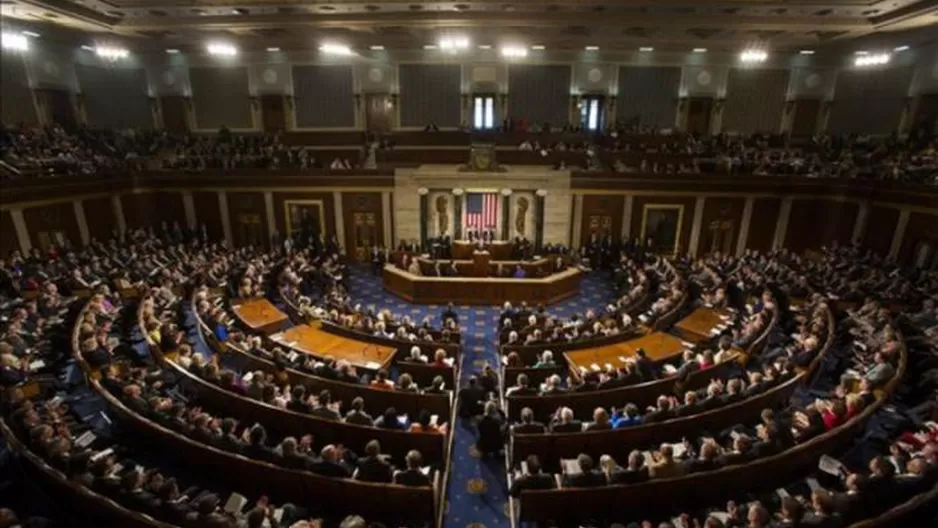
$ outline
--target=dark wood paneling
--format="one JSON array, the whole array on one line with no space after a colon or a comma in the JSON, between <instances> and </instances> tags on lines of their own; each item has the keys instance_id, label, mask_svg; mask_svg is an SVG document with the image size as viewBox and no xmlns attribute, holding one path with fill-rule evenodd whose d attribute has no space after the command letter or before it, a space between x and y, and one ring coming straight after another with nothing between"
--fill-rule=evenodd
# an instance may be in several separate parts
<instances>
[{"instance_id":1,"label":"dark wood paneling","mask_svg":"<svg viewBox=\"0 0 938 528\"><path fill-rule=\"evenodd\" d=\"M179 222L180 226L185 226L185 215L181 192L153 192L151 193L141 193L125 194L120 197L127 229L146 228L152 227L158 231L163 221L170 225L175 221Z\"/></svg>"},{"instance_id":2,"label":"dark wood paneling","mask_svg":"<svg viewBox=\"0 0 938 528\"><path fill-rule=\"evenodd\" d=\"M349 257L366 262L370 261L369 251L371 246L376 244L381 245L383 234L383 213L381 192L343 192L342 199L343 222L345 231L345 239L342 243ZM357 239L368 241L363 254L356 254ZM356 222L356 214L367 216L363 220L365 225L360 227ZM357 232L360 228L361 235L357 238ZM373 220L373 225L369 222Z\"/></svg>"},{"instance_id":3,"label":"dark wood paneling","mask_svg":"<svg viewBox=\"0 0 938 528\"><path fill-rule=\"evenodd\" d=\"M207 191L197 191L192 193L197 226L200 228L204 224L210 238L215 239L219 239L223 237L223 230L218 199L218 193Z\"/></svg>"},{"instance_id":4,"label":"dark wood paneling","mask_svg":"<svg viewBox=\"0 0 938 528\"><path fill-rule=\"evenodd\" d=\"M732 254L735 250L745 204L745 198L721 197L707 197L705 203L702 218L698 249L698 254L706 254L716 251L725 251Z\"/></svg>"},{"instance_id":5,"label":"dark wood paneling","mask_svg":"<svg viewBox=\"0 0 938 528\"><path fill-rule=\"evenodd\" d=\"M313 201L318 200L323 202L323 213L327 237L335 234L335 216L333 198L332 192L274 192L273 196L275 221L277 230L282 234L286 233L286 221L285 202L295 200L305 201L308 200Z\"/></svg>"},{"instance_id":6,"label":"dark wood paneling","mask_svg":"<svg viewBox=\"0 0 938 528\"><path fill-rule=\"evenodd\" d=\"M746 244L746 248L761 251L767 251L771 249L781 204L781 199L777 198L759 198L754 201L753 212L750 223Z\"/></svg>"},{"instance_id":7,"label":"dark wood paneling","mask_svg":"<svg viewBox=\"0 0 938 528\"><path fill-rule=\"evenodd\" d=\"M793 201L784 246L795 252L801 252L807 249L813 249L829 245L835 241L845 245L850 243L859 208L857 203L817 199L802 200L798 199Z\"/></svg>"},{"instance_id":8,"label":"dark wood paneling","mask_svg":"<svg viewBox=\"0 0 938 528\"><path fill-rule=\"evenodd\" d=\"M0 212L0 258L5 258L14 250L20 249L19 242L13 223L11 213L5 210Z\"/></svg>"},{"instance_id":9,"label":"dark wood paneling","mask_svg":"<svg viewBox=\"0 0 938 528\"><path fill-rule=\"evenodd\" d=\"M227 192L227 199L230 225L235 245L239 246L249 244L260 244L265 246L269 244L267 218L263 192Z\"/></svg>"},{"instance_id":10,"label":"dark wood paneling","mask_svg":"<svg viewBox=\"0 0 938 528\"><path fill-rule=\"evenodd\" d=\"M279 132L286 129L285 119L284 96L279 94L268 94L260 96L263 125L264 130L268 132Z\"/></svg>"},{"instance_id":11,"label":"dark wood paneling","mask_svg":"<svg viewBox=\"0 0 938 528\"><path fill-rule=\"evenodd\" d=\"M30 239L33 247L43 247L40 233L47 233L50 238L50 242L54 242L53 233L60 232L73 244L79 247L82 243L72 202L63 202L24 209L23 213Z\"/></svg>"},{"instance_id":12,"label":"dark wood paneling","mask_svg":"<svg viewBox=\"0 0 938 528\"><path fill-rule=\"evenodd\" d=\"M863 238L863 245L873 250L878 254L885 255L889 252L894 235L899 215L899 209L890 207L875 206L870 208L866 221L865 234Z\"/></svg>"},{"instance_id":13,"label":"dark wood paneling","mask_svg":"<svg viewBox=\"0 0 938 528\"><path fill-rule=\"evenodd\" d=\"M908 263L912 261L918 243L927 240L934 244L938 243L938 233L936 229L938 225L938 214L930 214L922 212L913 212L910 216L904 235L898 256L899 262Z\"/></svg>"},{"instance_id":14,"label":"dark wood paneling","mask_svg":"<svg viewBox=\"0 0 938 528\"><path fill-rule=\"evenodd\" d=\"M187 110L188 102L186 97L182 96L162 96L160 102L164 129L173 133L186 134L189 130L187 115Z\"/></svg>"},{"instance_id":15,"label":"dark wood paneling","mask_svg":"<svg viewBox=\"0 0 938 528\"><path fill-rule=\"evenodd\" d=\"M800 99L795 102L791 133L792 136L810 136L814 134L817 128L818 117L822 102L818 99Z\"/></svg>"},{"instance_id":16,"label":"dark wood paneling","mask_svg":"<svg viewBox=\"0 0 938 528\"><path fill-rule=\"evenodd\" d=\"M635 196L633 203L632 220L630 234L632 236L641 236L642 224L644 207L647 205L683 205L682 225L680 230L679 245L679 251L686 251L687 246L690 236L693 220L696 198L693 196L655 196Z\"/></svg>"},{"instance_id":17,"label":"dark wood paneling","mask_svg":"<svg viewBox=\"0 0 938 528\"><path fill-rule=\"evenodd\" d=\"M583 200L581 244L589 243L591 236L594 232L600 237L611 235L614 240L619 240L621 234L625 195L584 195ZM603 226L610 220L611 224Z\"/></svg>"},{"instance_id":18,"label":"dark wood paneling","mask_svg":"<svg viewBox=\"0 0 938 528\"><path fill-rule=\"evenodd\" d=\"M83 201L83 208L90 237L102 241L110 239L117 226L112 200L110 197L100 197L86 200Z\"/></svg>"}]
</instances>

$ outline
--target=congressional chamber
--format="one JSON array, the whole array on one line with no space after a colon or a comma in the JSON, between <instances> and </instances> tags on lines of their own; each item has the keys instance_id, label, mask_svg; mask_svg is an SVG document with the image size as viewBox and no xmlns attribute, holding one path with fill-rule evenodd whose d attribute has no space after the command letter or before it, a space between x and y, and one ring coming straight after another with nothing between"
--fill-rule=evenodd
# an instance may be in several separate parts
<instances>
[{"instance_id":1,"label":"congressional chamber","mask_svg":"<svg viewBox=\"0 0 938 528\"><path fill-rule=\"evenodd\" d=\"M0 159L0 527L260 528L633 528L914 528L938 525L938 34L932 2L819 3L808 7L772 0L703 6L693 2L371 3L64 2L53 7L17 0L3 4Z\"/></svg>"}]
</instances>

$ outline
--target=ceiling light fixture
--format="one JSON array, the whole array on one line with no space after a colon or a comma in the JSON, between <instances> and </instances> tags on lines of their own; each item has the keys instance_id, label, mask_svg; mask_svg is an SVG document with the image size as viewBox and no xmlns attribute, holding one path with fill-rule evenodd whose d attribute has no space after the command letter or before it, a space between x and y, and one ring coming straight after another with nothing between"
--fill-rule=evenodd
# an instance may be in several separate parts
<instances>
[{"instance_id":1,"label":"ceiling light fixture","mask_svg":"<svg viewBox=\"0 0 938 528\"><path fill-rule=\"evenodd\" d=\"M179 49L171 48L169 49L167 49L164 51L168 54L179 54L180 52L180 50Z\"/></svg>"},{"instance_id":2,"label":"ceiling light fixture","mask_svg":"<svg viewBox=\"0 0 938 528\"><path fill-rule=\"evenodd\" d=\"M758 63L765 62L768 57L768 53L763 50L747 50L740 53L740 61L747 63Z\"/></svg>"},{"instance_id":3,"label":"ceiling light fixture","mask_svg":"<svg viewBox=\"0 0 938 528\"><path fill-rule=\"evenodd\" d=\"M707 52L707 48L694 48L692 51L695 53L705 53Z\"/></svg>"},{"instance_id":4,"label":"ceiling light fixture","mask_svg":"<svg viewBox=\"0 0 938 528\"><path fill-rule=\"evenodd\" d=\"M215 56L232 57L236 56L238 52L237 48L230 44L224 43L210 43L207 47L208 53Z\"/></svg>"},{"instance_id":5,"label":"ceiling light fixture","mask_svg":"<svg viewBox=\"0 0 938 528\"><path fill-rule=\"evenodd\" d=\"M799 51L799 54L804 55L811 55L815 54L815 51L813 50L805 49Z\"/></svg>"},{"instance_id":6,"label":"ceiling light fixture","mask_svg":"<svg viewBox=\"0 0 938 528\"><path fill-rule=\"evenodd\" d=\"M527 48L520 46L505 46L501 48L501 54L503 57L511 59L516 58L523 58L527 57L528 53Z\"/></svg>"},{"instance_id":7,"label":"ceiling light fixture","mask_svg":"<svg viewBox=\"0 0 938 528\"><path fill-rule=\"evenodd\" d=\"M87 45L83 45L80 47L82 50L94 52L95 50L95 48L91 46Z\"/></svg>"},{"instance_id":8,"label":"ceiling light fixture","mask_svg":"<svg viewBox=\"0 0 938 528\"><path fill-rule=\"evenodd\" d=\"M533 50L545 50L547 46L543 45L532 45L531 48Z\"/></svg>"},{"instance_id":9,"label":"ceiling light fixture","mask_svg":"<svg viewBox=\"0 0 938 528\"><path fill-rule=\"evenodd\" d=\"M655 48L651 47L640 47L639 50L641 52L653 52Z\"/></svg>"},{"instance_id":10,"label":"ceiling light fixture","mask_svg":"<svg viewBox=\"0 0 938 528\"><path fill-rule=\"evenodd\" d=\"M343 56L347 56L354 55L352 51L348 46L340 44L330 43L326 43L320 46L320 51L326 54L332 55Z\"/></svg>"},{"instance_id":11,"label":"ceiling light fixture","mask_svg":"<svg viewBox=\"0 0 938 528\"><path fill-rule=\"evenodd\" d=\"M128 49L105 46L95 46L95 52L98 56L108 60L114 61L116 60L123 59L129 56L129 52Z\"/></svg>"},{"instance_id":12,"label":"ceiling light fixture","mask_svg":"<svg viewBox=\"0 0 938 528\"><path fill-rule=\"evenodd\" d=\"M902 45L895 48L894 49L895 52L901 52L910 49L910 46L906 45Z\"/></svg>"},{"instance_id":13,"label":"ceiling light fixture","mask_svg":"<svg viewBox=\"0 0 938 528\"><path fill-rule=\"evenodd\" d=\"M281 51L279 47L268 47L265 49L269 52L277 52Z\"/></svg>"},{"instance_id":14,"label":"ceiling light fixture","mask_svg":"<svg viewBox=\"0 0 938 528\"><path fill-rule=\"evenodd\" d=\"M2 49L17 51L28 51L29 47L28 39L23 34L9 33L5 32L0 35L0 40L2 40Z\"/></svg>"},{"instance_id":15,"label":"ceiling light fixture","mask_svg":"<svg viewBox=\"0 0 938 528\"><path fill-rule=\"evenodd\" d=\"M854 65L858 67L865 67L883 65L889 62L891 58L890 54L884 53L881 54L865 55L855 58Z\"/></svg>"},{"instance_id":16,"label":"ceiling light fixture","mask_svg":"<svg viewBox=\"0 0 938 528\"><path fill-rule=\"evenodd\" d=\"M854 52L855 55L868 55L869 53L868 51L864 50L859 50Z\"/></svg>"},{"instance_id":17,"label":"ceiling light fixture","mask_svg":"<svg viewBox=\"0 0 938 528\"><path fill-rule=\"evenodd\" d=\"M585 50L588 51L598 51L600 48L597 46L589 45L591 46L585 46Z\"/></svg>"},{"instance_id":18,"label":"ceiling light fixture","mask_svg":"<svg viewBox=\"0 0 938 528\"><path fill-rule=\"evenodd\" d=\"M25 31L21 31L21 34L28 37L36 38L40 37L40 34L32 31L24 30Z\"/></svg>"},{"instance_id":19,"label":"ceiling light fixture","mask_svg":"<svg viewBox=\"0 0 938 528\"><path fill-rule=\"evenodd\" d=\"M493 47L490 45L482 44L477 46L479 50L489 50Z\"/></svg>"},{"instance_id":20,"label":"ceiling light fixture","mask_svg":"<svg viewBox=\"0 0 938 528\"><path fill-rule=\"evenodd\" d=\"M386 48L382 45L373 45L369 48L373 51L381 51L385 49Z\"/></svg>"},{"instance_id":21,"label":"ceiling light fixture","mask_svg":"<svg viewBox=\"0 0 938 528\"><path fill-rule=\"evenodd\" d=\"M437 45L429 44L427 44L423 46L423 49L428 50L434 50L438 49Z\"/></svg>"},{"instance_id":22,"label":"ceiling light fixture","mask_svg":"<svg viewBox=\"0 0 938 528\"><path fill-rule=\"evenodd\" d=\"M440 39L438 46L441 50L454 53L468 49L470 45L469 39L466 37L448 37Z\"/></svg>"}]
</instances>

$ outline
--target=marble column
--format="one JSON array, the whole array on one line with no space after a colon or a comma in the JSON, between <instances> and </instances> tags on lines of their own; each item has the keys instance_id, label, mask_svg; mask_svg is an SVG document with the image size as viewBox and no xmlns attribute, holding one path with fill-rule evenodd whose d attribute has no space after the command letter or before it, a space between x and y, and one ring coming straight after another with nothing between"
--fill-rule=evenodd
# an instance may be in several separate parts
<instances>
[{"instance_id":1,"label":"marble column","mask_svg":"<svg viewBox=\"0 0 938 528\"><path fill-rule=\"evenodd\" d=\"M889 259L897 259L900 251L912 210L907 206L905 206L900 209L900 214L896 226L888 255Z\"/></svg>"},{"instance_id":2,"label":"marble column","mask_svg":"<svg viewBox=\"0 0 938 528\"><path fill-rule=\"evenodd\" d=\"M90 241L90 236L85 213L83 206L83 202L80 200L74 200L72 203L76 219L76 224L78 228L82 245L88 245Z\"/></svg>"},{"instance_id":3,"label":"marble column","mask_svg":"<svg viewBox=\"0 0 938 528\"><path fill-rule=\"evenodd\" d=\"M268 191L264 193L265 213L267 226L268 244L272 243L274 237L274 233L277 231L274 210L274 206L272 192Z\"/></svg>"},{"instance_id":4,"label":"marble column","mask_svg":"<svg viewBox=\"0 0 938 528\"><path fill-rule=\"evenodd\" d=\"M746 199L742 215L739 234L737 240L735 253L737 257L742 256L745 250L747 245L755 198L749 195Z\"/></svg>"},{"instance_id":5,"label":"marble column","mask_svg":"<svg viewBox=\"0 0 938 528\"><path fill-rule=\"evenodd\" d=\"M193 196L190 191L184 191L182 194L186 224L186 227L191 230L195 230L198 226L197 216L196 214Z\"/></svg>"},{"instance_id":6,"label":"marble column","mask_svg":"<svg viewBox=\"0 0 938 528\"><path fill-rule=\"evenodd\" d=\"M127 229L126 220L123 211L120 195L115 195L111 197L113 211L114 213L116 226L118 233L124 233Z\"/></svg>"},{"instance_id":7,"label":"marble column","mask_svg":"<svg viewBox=\"0 0 938 528\"><path fill-rule=\"evenodd\" d=\"M227 196L225 191L218 191L217 196L219 205L220 217L224 239L226 240L229 246L233 246L233 239L229 213Z\"/></svg>"},{"instance_id":8,"label":"marble column","mask_svg":"<svg viewBox=\"0 0 938 528\"><path fill-rule=\"evenodd\" d=\"M852 234L851 240L853 243L857 243L861 241L865 235L870 207L868 201L860 202L858 211Z\"/></svg>"},{"instance_id":9,"label":"marble column","mask_svg":"<svg viewBox=\"0 0 938 528\"><path fill-rule=\"evenodd\" d=\"M572 216L573 220L572 224L571 243L571 248L580 248L581 240L583 205L584 198L582 194L573 194L573 205Z\"/></svg>"},{"instance_id":10,"label":"marble column","mask_svg":"<svg viewBox=\"0 0 938 528\"><path fill-rule=\"evenodd\" d=\"M792 197L785 197L782 201L779 214L773 239L772 249L774 250L782 248L785 242L790 215L793 201Z\"/></svg>"},{"instance_id":11,"label":"marble column","mask_svg":"<svg viewBox=\"0 0 938 528\"><path fill-rule=\"evenodd\" d=\"M335 235L340 247L345 247L346 243L344 223L344 217L342 199L342 193L339 191L334 191L333 194L335 230Z\"/></svg>"},{"instance_id":12,"label":"marble column","mask_svg":"<svg viewBox=\"0 0 938 528\"><path fill-rule=\"evenodd\" d=\"M32 248L28 231L22 209L20 208L13 208L9 210L13 224L15 233L16 233L21 253L25 256Z\"/></svg>"},{"instance_id":13,"label":"marble column","mask_svg":"<svg viewBox=\"0 0 938 528\"><path fill-rule=\"evenodd\" d=\"M394 246L392 226L391 203L391 191L382 191L382 203L383 245L386 247L393 248Z\"/></svg>"},{"instance_id":14,"label":"marble column","mask_svg":"<svg viewBox=\"0 0 938 528\"><path fill-rule=\"evenodd\" d=\"M621 239L631 239L632 218L634 206L634 195L626 195L624 202L622 222Z\"/></svg>"},{"instance_id":15,"label":"marble column","mask_svg":"<svg viewBox=\"0 0 938 528\"><path fill-rule=\"evenodd\" d=\"M699 241L702 228L703 215L706 198L704 197L697 197L696 199L690 237L688 244L687 252L691 255L696 255L698 252Z\"/></svg>"}]
</instances>

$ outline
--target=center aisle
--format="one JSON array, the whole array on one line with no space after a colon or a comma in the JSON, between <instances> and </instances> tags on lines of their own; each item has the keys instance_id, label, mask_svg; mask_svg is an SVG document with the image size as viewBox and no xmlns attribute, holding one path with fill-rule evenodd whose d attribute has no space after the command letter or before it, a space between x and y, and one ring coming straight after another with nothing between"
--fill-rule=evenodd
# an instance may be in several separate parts
<instances>
[{"instance_id":1,"label":"center aisle","mask_svg":"<svg viewBox=\"0 0 938 528\"><path fill-rule=\"evenodd\" d=\"M480 459L474 445L477 438L475 427L467 420L457 419L454 429L453 447L450 457L450 476L445 498L446 504L444 519L444 528L506 528L511 525L508 516L508 493L504 459ZM481 371L486 364L500 369L496 330L500 307L460 306L456 309L463 332L460 386L464 385L470 376ZM445 307L438 305L412 305L384 291L380 277L372 275L363 268L357 268L350 275L350 294L355 301L378 308L388 308L396 314L410 315L416 322L429 315L435 327L440 324L439 317ZM599 310L615 298L609 274L591 273L584 278L580 294L556 305L548 307L549 313L565 318L575 313L582 313L591 308Z\"/></svg>"}]
</instances>

